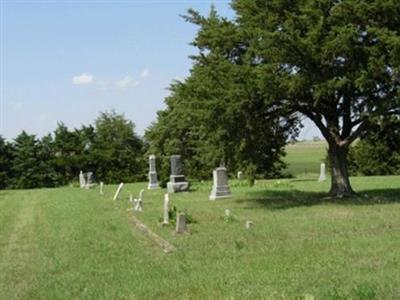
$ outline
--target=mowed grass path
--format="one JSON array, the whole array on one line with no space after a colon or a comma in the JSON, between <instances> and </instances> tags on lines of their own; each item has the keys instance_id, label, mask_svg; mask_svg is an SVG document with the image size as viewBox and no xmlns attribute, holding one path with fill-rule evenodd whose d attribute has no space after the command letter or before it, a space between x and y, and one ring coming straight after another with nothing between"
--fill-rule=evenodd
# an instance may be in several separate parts
<instances>
[{"instance_id":1,"label":"mowed grass path","mask_svg":"<svg viewBox=\"0 0 400 300\"><path fill-rule=\"evenodd\" d=\"M162 202L164 190L144 191L144 212L134 214L155 232L175 245L178 251L165 255L160 248L132 225L130 205L127 200L130 192L136 196L145 183L125 185L119 201L113 203L112 196L117 186L105 186L105 196L98 195L98 188L89 191L71 187L48 189L0 192L0 299L212 299L223 298L246 299L290 299L312 295L319 299L345 299L338 296L363 299L398 299L400 292L400 177L352 178L353 185L360 193L360 199L334 201L323 197L323 192L328 191L328 183L319 184L313 180L288 180L258 181L252 189L237 182L231 182L233 198L214 202L208 200L210 183L194 184L194 192L171 195L171 203L181 210L186 210L198 222L189 225L191 234L175 235L172 227L159 227L158 220L162 215ZM222 217L226 208L230 209L236 219L227 223ZM254 226L248 231L244 225L246 220L254 221Z\"/></svg>"}]
</instances>

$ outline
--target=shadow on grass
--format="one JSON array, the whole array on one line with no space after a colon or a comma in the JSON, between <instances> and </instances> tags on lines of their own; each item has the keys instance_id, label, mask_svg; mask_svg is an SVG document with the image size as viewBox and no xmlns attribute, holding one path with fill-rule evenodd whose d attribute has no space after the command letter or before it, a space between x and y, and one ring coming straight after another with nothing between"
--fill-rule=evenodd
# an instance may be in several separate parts
<instances>
[{"instance_id":1,"label":"shadow on grass","mask_svg":"<svg viewBox=\"0 0 400 300\"><path fill-rule=\"evenodd\" d=\"M327 204L354 205L377 205L393 203L400 203L400 188L393 189L383 189L363 190L357 191L357 196L350 198L336 198L328 197L326 193L316 192L310 192L295 190L278 191L270 190L266 191L250 192L248 198L244 199L238 200L239 203L244 203L248 204L248 209L263 207L270 209L285 209L297 207L302 207Z\"/></svg>"}]
</instances>

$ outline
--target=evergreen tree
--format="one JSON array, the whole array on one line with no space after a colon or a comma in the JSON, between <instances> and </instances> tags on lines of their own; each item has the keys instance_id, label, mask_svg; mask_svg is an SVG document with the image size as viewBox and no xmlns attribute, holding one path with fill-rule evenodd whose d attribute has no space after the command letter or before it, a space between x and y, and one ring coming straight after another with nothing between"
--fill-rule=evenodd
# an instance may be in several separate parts
<instances>
[{"instance_id":1,"label":"evergreen tree","mask_svg":"<svg viewBox=\"0 0 400 300\"><path fill-rule=\"evenodd\" d=\"M90 156L92 170L95 174L97 179L109 183L129 182L144 178L144 164L142 148L143 144L140 138L134 132L134 124L123 116L116 114L114 110L110 112L103 112L95 121L94 139L92 144L87 144L86 150Z\"/></svg>"},{"instance_id":2,"label":"evergreen tree","mask_svg":"<svg viewBox=\"0 0 400 300\"><path fill-rule=\"evenodd\" d=\"M41 162L39 159L38 154L40 150L40 145L38 141L34 135L30 135L23 131L18 135L14 141L14 157L12 161L11 171L13 175L11 183L11 187L16 188L30 188L41 187L42 185L43 172Z\"/></svg>"},{"instance_id":3,"label":"evergreen tree","mask_svg":"<svg viewBox=\"0 0 400 300\"><path fill-rule=\"evenodd\" d=\"M368 134L361 136L354 146L350 148L349 157L349 168L353 174L370 175L391 175L400 174L400 119L393 116L389 118L383 118L375 123L370 129Z\"/></svg>"},{"instance_id":4,"label":"evergreen tree","mask_svg":"<svg viewBox=\"0 0 400 300\"><path fill-rule=\"evenodd\" d=\"M13 158L13 152L12 145L6 142L4 138L0 135L0 189L2 189L6 188L9 184L12 175L11 170L11 162Z\"/></svg>"},{"instance_id":5,"label":"evergreen tree","mask_svg":"<svg viewBox=\"0 0 400 300\"><path fill-rule=\"evenodd\" d=\"M240 45L232 49L232 45L239 44L241 38L233 24L224 19L220 19L213 8L209 17L205 19L192 11L188 20L200 26L200 29L193 45L201 49L200 55L191 57L195 63L188 78L183 82L176 82L171 85L171 95L166 99L167 109L158 113L157 123L152 124L145 136L149 143L149 151L163 157L173 154L181 154L184 158L186 175L199 178L209 178L213 168L223 164L231 171L243 170L248 172L261 174L265 177L277 176L283 166L281 158L286 140L290 134L295 134L296 118L292 116L286 117L271 115L255 81L255 69L246 64L246 58L242 57ZM168 160L164 159L161 165L161 175L164 179L168 173ZM227 39L231 39L231 44L225 45Z\"/></svg>"},{"instance_id":6,"label":"evergreen tree","mask_svg":"<svg viewBox=\"0 0 400 300\"><path fill-rule=\"evenodd\" d=\"M55 164L56 153L52 136L48 134L41 139L38 143L37 151L35 155L39 172L37 175L37 181L35 187L53 187L57 186L62 182L59 176L56 171Z\"/></svg>"},{"instance_id":7,"label":"evergreen tree","mask_svg":"<svg viewBox=\"0 0 400 300\"><path fill-rule=\"evenodd\" d=\"M188 20L201 26L194 43L199 49L200 53L197 57L199 63L212 67L217 60L225 64L238 65L251 69L252 82L249 86L256 87L257 96L264 100L261 110L266 110L268 117L264 114L253 116L261 123L275 113L284 116L301 114L312 120L322 133L329 146L329 156L332 163L332 177L330 194L336 196L347 196L355 194L349 180L347 157L350 144L362 134L367 134L377 117L400 113L399 77L400 73L400 5L394 0L360 0L348 1L326 0L292 1L272 0L268 1L254 0L233 0L232 6L236 13L234 21L229 21L212 14L207 18L201 17L196 11L189 11ZM221 29L214 29L216 23L220 24ZM231 90L227 85L227 94ZM256 103L251 96L251 103ZM202 30L209 26L210 30ZM249 89L252 96L253 89ZM233 101L232 106L238 102Z\"/></svg>"}]
</instances>

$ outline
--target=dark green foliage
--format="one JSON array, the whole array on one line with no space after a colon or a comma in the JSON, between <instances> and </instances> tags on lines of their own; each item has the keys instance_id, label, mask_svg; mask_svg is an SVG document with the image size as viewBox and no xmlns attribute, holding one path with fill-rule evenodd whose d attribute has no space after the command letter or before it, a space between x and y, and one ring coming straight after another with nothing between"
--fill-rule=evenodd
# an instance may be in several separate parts
<instances>
[{"instance_id":1,"label":"dark green foliage","mask_svg":"<svg viewBox=\"0 0 400 300\"><path fill-rule=\"evenodd\" d=\"M54 138L49 134L39 140L34 135L30 135L23 131L12 143L8 143L0 136L0 188L26 188L51 187L67 184L78 180L78 175L81 169L85 172L93 172L95 180L107 183L131 182L144 179L145 174L146 162L143 157L143 144L140 138L134 134L134 124L123 116L113 112L101 113L95 122L95 127L89 125L70 131L63 123L59 123L54 132Z\"/></svg>"},{"instance_id":2,"label":"dark green foliage","mask_svg":"<svg viewBox=\"0 0 400 300\"><path fill-rule=\"evenodd\" d=\"M29 135L24 131L18 135L13 144L13 158L11 164L11 171L12 177L10 180L10 187L17 188L53 187L57 185L57 175L52 164L54 158L54 154L52 151L52 144L53 142L51 136L45 136L42 140L38 140L34 135Z\"/></svg>"},{"instance_id":3,"label":"dark green foliage","mask_svg":"<svg viewBox=\"0 0 400 300\"><path fill-rule=\"evenodd\" d=\"M374 119L379 116L400 113L399 93L400 57L400 37L398 33L400 26L400 6L397 1L387 0L371 0L337 1L329 0L291 1L273 0L269 1L235 0L232 5L237 14L236 23L238 30L244 32L246 39L242 40L248 47L254 58L253 63L258 72L258 84L264 92L270 96L270 106L275 107L283 113L300 113L312 120L320 130L329 145L329 153L332 164L332 195L352 195L353 191L348 180L347 155L350 144L361 135L369 132Z\"/></svg>"},{"instance_id":4,"label":"dark green foliage","mask_svg":"<svg viewBox=\"0 0 400 300\"><path fill-rule=\"evenodd\" d=\"M172 85L172 94L167 101L167 109L159 115L158 122L149 130L150 151L163 155L179 152L189 159L189 170L193 170L193 174L205 174L222 162L232 171L243 168L248 165L255 165L258 173L270 176L279 173L279 161L282 145L289 137L289 132L300 115L308 117L320 130L329 146L329 154L332 165L332 177L330 193L334 196L350 196L354 194L349 181L347 157L350 144L361 135L369 132L375 119L381 116L400 114L400 34L400 5L393 0L349 1L319 0L302 1L262 0L234 0L231 5L237 15L232 21L218 16L213 8L207 18L190 9L186 19L200 27L193 44L199 49L199 54L193 57L194 66L189 77L185 82Z\"/></svg>"},{"instance_id":5,"label":"dark green foliage","mask_svg":"<svg viewBox=\"0 0 400 300\"><path fill-rule=\"evenodd\" d=\"M383 119L373 125L368 135L363 135L350 150L349 155L349 165L350 169L353 174L367 175L391 175L400 174L400 119L393 117Z\"/></svg>"},{"instance_id":6,"label":"dark green foliage","mask_svg":"<svg viewBox=\"0 0 400 300\"><path fill-rule=\"evenodd\" d=\"M0 138L0 189L5 188L9 183L9 179L11 176L11 163L13 155L13 150L11 145L5 141L3 137L1 135Z\"/></svg>"},{"instance_id":7,"label":"dark green foliage","mask_svg":"<svg viewBox=\"0 0 400 300\"><path fill-rule=\"evenodd\" d=\"M185 164L185 175L201 179L210 178L213 168L224 164L230 172L245 171L249 165L256 167L254 172L264 177L278 177L284 165L280 159L283 153L283 147L290 134L295 134L295 117L280 117L269 113L270 108L256 81L258 71L250 65L251 57L246 54L245 45L241 45L241 34L230 21L220 18L213 9L208 18L203 18L193 11L189 11L189 16L185 19L201 27L193 44L200 50L200 55L192 57L194 64L189 77L183 82L175 82L170 86L171 94L166 100L167 108L158 113L157 121L148 130L145 136L149 144L149 152L161 157L167 157L173 154L181 154ZM168 165L161 162L160 174L162 180L169 174Z\"/></svg>"},{"instance_id":8,"label":"dark green foliage","mask_svg":"<svg viewBox=\"0 0 400 300\"><path fill-rule=\"evenodd\" d=\"M93 171L98 179L108 183L130 182L138 180L144 179L144 169L147 163L143 159L143 155L142 151L143 145L141 139L134 134L134 124L123 116L112 111L103 113L95 120L95 134L92 145L88 145L88 151L92 159L93 167Z\"/></svg>"},{"instance_id":9,"label":"dark green foliage","mask_svg":"<svg viewBox=\"0 0 400 300\"><path fill-rule=\"evenodd\" d=\"M86 142L86 137L88 129L89 128L83 127L79 130L69 131L67 127L63 123L59 123L54 133L55 163L55 167L60 177L60 181L63 185L74 180L81 169L86 170L84 164L86 160L84 151ZM92 132L94 128L89 127Z\"/></svg>"}]
</instances>

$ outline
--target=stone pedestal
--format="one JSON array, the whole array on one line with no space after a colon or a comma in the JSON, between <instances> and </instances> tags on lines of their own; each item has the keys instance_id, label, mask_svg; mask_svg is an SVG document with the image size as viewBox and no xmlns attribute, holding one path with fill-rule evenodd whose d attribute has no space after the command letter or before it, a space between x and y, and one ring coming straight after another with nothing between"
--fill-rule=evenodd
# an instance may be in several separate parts
<instances>
[{"instance_id":1,"label":"stone pedestal","mask_svg":"<svg viewBox=\"0 0 400 300\"><path fill-rule=\"evenodd\" d=\"M150 155L149 158L149 168L148 179L149 177L148 189L156 189L159 187L157 179L156 164L156 159L155 155Z\"/></svg>"},{"instance_id":2,"label":"stone pedestal","mask_svg":"<svg viewBox=\"0 0 400 300\"><path fill-rule=\"evenodd\" d=\"M178 192L187 191L189 188L189 182L187 182L184 175L182 175L182 171L181 156L179 155L172 155L171 158L171 171L170 180L167 184L167 189L168 193L174 193Z\"/></svg>"},{"instance_id":3,"label":"stone pedestal","mask_svg":"<svg viewBox=\"0 0 400 300\"><path fill-rule=\"evenodd\" d=\"M209 197L210 200L214 200L231 197L230 189L229 189L227 172L225 167L219 167L213 171L213 185L211 193Z\"/></svg>"}]
</instances>

